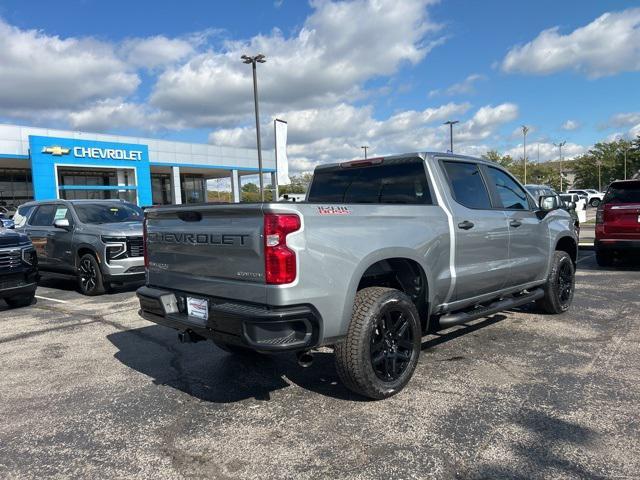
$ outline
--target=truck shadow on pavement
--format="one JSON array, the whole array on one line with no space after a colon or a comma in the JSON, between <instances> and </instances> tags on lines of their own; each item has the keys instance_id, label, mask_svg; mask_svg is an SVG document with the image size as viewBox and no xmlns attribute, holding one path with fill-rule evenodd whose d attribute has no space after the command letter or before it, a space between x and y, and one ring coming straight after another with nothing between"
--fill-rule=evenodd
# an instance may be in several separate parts
<instances>
[{"instance_id":1,"label":"truck shadow on pavement","mask_svg":"<svg viewBox=\"0 0 640 480\"><path fill-rule=\"evenodd\" d=\"M252 398L259 400L271 400L271 392L286 388L293 384L312 392L333 398L352 401L365 401L369 400L346 389L339 380L335 367L333 353L328 350L314 352L314 363L308 368L300 368L293 353L266 355L252 353L242 354L229 354L207 341L194 344L180 344L175 330L154 325L146 327L109 334L107 338L118 350L113 356L123 364L153 379L154 384L172 387L204 401L219 403L230 403ZM426 349L494 324L506 318L504 315L495 315L489 319L423 338L422 350Z\"/></svg>"},{"instance_id":2,"label":"truck shadow on pavement","mask_svg":"<svg viewBox=\"0 0 640 480\"><path fill-rule=\"evenodd\" d=\"M78 292L78 281L74 278L70 276L54 274L56 273L43 272L40 280L37 286L72 292ZM145 282L129 282L131 283L120 284L114 283L110 288L105 295L116 293L131 292L136 290Z\"/></svg>"}]
</instances>

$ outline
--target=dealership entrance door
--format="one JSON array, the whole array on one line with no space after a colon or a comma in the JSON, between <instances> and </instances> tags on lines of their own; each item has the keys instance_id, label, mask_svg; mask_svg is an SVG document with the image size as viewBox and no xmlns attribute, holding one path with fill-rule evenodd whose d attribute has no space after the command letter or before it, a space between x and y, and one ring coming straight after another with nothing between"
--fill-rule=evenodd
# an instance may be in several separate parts
<instances>
[{"instance_id":1,"label":"dealership entrance door","mask_svg":"<svg viewBox=\"0 0 640 480\"><path fill-rule=\"evenodd\" d=\"M58 197L62 199L72 200L81 199L120 199L137 204L137 191L136 172L134 168L85 167L73 166L65 166L57 165Z\"/></svg>"}]
</instances>

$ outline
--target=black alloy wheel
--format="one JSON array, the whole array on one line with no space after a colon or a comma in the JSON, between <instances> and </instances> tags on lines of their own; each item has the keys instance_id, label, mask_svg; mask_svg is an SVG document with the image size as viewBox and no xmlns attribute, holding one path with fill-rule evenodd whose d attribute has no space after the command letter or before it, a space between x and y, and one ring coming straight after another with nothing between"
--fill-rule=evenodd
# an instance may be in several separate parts
<instances>
[{"instance_id":1,"label":"black alloy wheel","mask_svg":"<svg viewBox=\"0 0 640 480\"><path fill-rule=\"evenodd\" d=\"M571 262L565 261L560 264L557 278L558 286L558 295L561 305L565 306L572 300L574 285L574 273Z\"/></svg>"},{"instance_id":2,"label":"black alloy wheel","mask_svg":"<svg viewBox=\"0 0 640 480\"><path fill-rule=\"evenodd\" d=\"M98 295L104 293L105 289L103 281L102 273L95 257L90 254L85 254L80 260L78 267L78 281L81 293L90 296Z\"/></svg>"},{"instance_id":3,"label":"black alloy wheel","mask_svg":"<svg viewBox=\"0 0 640 480\"><path fill-rule=\"evenodd\" d=\"M409 324L409 320L405 315L403 310L396 309L391 305L381 313L373 327L370 344L370 354L372 367L377 377L384 382L392 382L401 377L408 367L413 354L414 347L413 332Z\"/></svg>"}]
</instances>

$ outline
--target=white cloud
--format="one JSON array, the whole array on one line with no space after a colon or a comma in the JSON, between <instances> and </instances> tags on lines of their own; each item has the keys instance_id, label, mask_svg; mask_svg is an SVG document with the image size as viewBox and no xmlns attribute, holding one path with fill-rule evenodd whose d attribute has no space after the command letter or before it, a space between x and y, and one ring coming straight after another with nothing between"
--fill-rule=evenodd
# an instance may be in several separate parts
<instances>
[{"instance_id":1,"label":"white cloud","mask_svg":"<svg viewBox=\"0 0 640 480\"><path fill-rule=\"evenodd\" d=\"M580 127L580 123L577 121L569 119L562 124L561 129L562 129L566 131L572 131L576 130Z\"/></svg>"},{"instance_id":2,"label":"white cloud","mask_svg":"<svg viewBox=\"0 0 640 480\"><path fill-rule=\"evenodd\" d=\"M631 8L623 11L605 13L587 25L576 29L567 35L560 34L557 27L542 31L536 38L527 44L514 47L508 52L501 65L503 71L510 73L523 73L544 75L566 70L573 70L585 73L591 77L598 77L612 75L622 72L640 70L640 8Z\"/></svg>"},{"instance_id":3,"label":"white cloud","mask_svg":"<svg viewBox=\"0 0 640 480\"><path fill-rule=\"evenodd\" d=\"M120 47L120 53L126 60L130 64L139 67L143 67L152 69L174 63L191 55L194 51L194 47L191 42L186 40L177 38L171 39L161 35L145 38L136 38L125 40Z\"/></svg>"},{"instance_id":4,"label":"white cloud","mask_svg":"<svg viewBox=\"0 0 640 480\"><path fill-rule=\"evenodd\" d=\"M429 150L444 151L449 148L449 128L442 124L442 120L463 116L472 107L467 103L461 104L451 103L418 111L402 111L382 120L373 118L371 107L357 107L343 103L332 107L280 112L276 115L289 123L289 143L288 148L290 168L293 172L312 170L315 165L358 158L362 156L361 145L368 143L370 156ZM482 154L490 148L478 142L496 133L500 127L516 118L518 109L513 103L494 106L485 106L477 110L472 118L458 125L455 133L456 151L469 154ZM249 127L221 129L212 133L209 138L211 143L255 147L255 128ZM272 123L266 122L262 127L264 148L273 148Z\"/></svg>"},{"instance_id":5,"label":"white cloud","mask_svg":"<svg viewBox=\"0 0 640 480\"><path fill-rule=\"evenodd\" d=\"M527 157L529 161L534 162L538 161L543 162L559 159L559 148L551 142L527 142ZM589 147L574 143L566 143L562 148L562 156L564 160L569 160L586 152ZM522 159L523 155L523 146L522 143L508 149L503 153L511 156L515 159Z\"/></svg>"},{"instance_id":6,"label":"white cloud","mask_svg":"<svg viewBox=\"0 0 640 480\"><path fill-rule=\"evenodd\" d=\"M474 115L471 119L460 124L460 128L456 131L455 138L465 141L485 140L492 135L497 127L515 120L519 114L518 106L512 103L505 103L495 106L489 105L481 107Z\"/></svg>"},{"instance_id":7,"label":"white cloud","mask_svg":"<svg viewBox=\"0 0 640 480\"><path fill-rule=\"evenodd\" d=\"M240 55L247 53L264 53L268 62L258 66L258 79L261 105L265 113L286 109L306 109L350 101L363 96L363 83L369 79L393 74L404 63L416 63L422 60L432 48L444 40L434 36L440 27L429 19L426 8L433 0L414 0L402 2L391 0L356 0L352 2L335 3L323 1L312 2L313 11L297 34L288 37L276 29L265 35L259 35L248 40L226 42L224 51L210 50L195 56L183 65L169 68L160 75L151 95L151 104L182 118L189 117L191 124L212 126L236 123L249 119L252 112L251 68L240 61Z\"/></svg>"},{"instance_id":8,"label":"white cloud","mask_svg":"<svg viewBox=\"0 0 640 480\"><path fill-rule=\"evenodd\" d=\"M640 112L622 112L614 115L610 118L608 123L602 126L604 128L628 128L626 134L618 132L609 136L617 135L621 138L626 138L633 139L639 135L640 135Z\"/></svg>"},{"instance_id":9,"label":"white cloud","mask_svg":"<svg viewBox=\"0 0 640 480\"><path fill-rule=\"evenodd\" d=\"M89 102L114 96L128 95L136 90L140 82L138 75L130 69L128 65L117 57L111 44L88 38L63 38L48 35L36 30L22 30L8 24L0 19L0 108L17 116L44 115L47 111L54 116L58 114L57 110L70 110Z\"/></svg>"},{"instance_id":10,"label":"white cloud","mask_svg":"<svg viewBox=\"0 0 640 480\"><path fill-rule=\"evenodd\" d=\"M439 95L444 95L449 96L470 94L475 93L475 85L477 82L486 80L487 76L480 74L471 74L464 80L462 82L456 83L443 90L438 89L429 91L429 97L435 97Z\"/></svg>"}]
</instances>

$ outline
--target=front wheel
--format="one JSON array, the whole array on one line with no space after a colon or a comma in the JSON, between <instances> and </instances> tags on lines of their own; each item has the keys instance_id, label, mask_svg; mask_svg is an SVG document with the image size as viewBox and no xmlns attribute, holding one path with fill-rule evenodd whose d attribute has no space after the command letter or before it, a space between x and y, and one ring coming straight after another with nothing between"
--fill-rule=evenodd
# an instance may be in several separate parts
<instances>
[{"instance_id":1,"label":"front wheel","mask_svg":"<svg viewBox=\"0 0 640 480\"><path fill-rule=\"evenodd\" d=\"M28 306L32 304L35 296L35 292L29 295L24 295L7 298L5 300L9 307L14 308L24 307Z\"/></svg>"},{"instance_id":2,"label":"front wheel","mask_svg":"<svg viewBox=\"0 0 640 480\"><path fill-rule=\"evenodd\" d=\"M101 270L95 257L91 254L86 254L81 257L78 269L78 284L81 293L88 296L95 296L105 293L105 286Z\"/></svg>"},{"instance_id":3,"label":"front wheel","mask_svg":"<svg viewBox=\"0 0 640 480\"><path fill-rule=\"evenodd\" d=\"M598 207L600 205L601 201L599 198L593 198L592 200L591 198L590 205L593 207Z\"/></svg>"},{"instance_id":4,"label":"front wheel","mask_svg":"<svg viewBox=\"0 0 640 480\"><path fill-rule=\"evenodd\" d=\"M573 300L575 285L575 270L573 262L568 253L563 251L555 251L551 268L546 284L544 286L544 297L536 302L537 307L545 313L558 314L566 312L569 308Z\"/></svg>"},{"instance_id":5,"label":"front wheel","mask_svg":"<svg viewBox=\"0 0 640 480\"><path fill-rule=\"evenodd\" d=\"M391 396L403 389L412 376L418 361L421 343L421 327L418 313L414 304L408 296L395 289L379 287L371 287L360 290L356 296L351 320L346 337L335 345L335 354L337 371L344 385L354 392L373 399L383 399Z\"/></svg>"}]
</instances>

